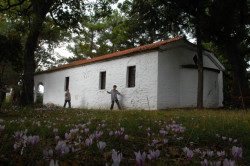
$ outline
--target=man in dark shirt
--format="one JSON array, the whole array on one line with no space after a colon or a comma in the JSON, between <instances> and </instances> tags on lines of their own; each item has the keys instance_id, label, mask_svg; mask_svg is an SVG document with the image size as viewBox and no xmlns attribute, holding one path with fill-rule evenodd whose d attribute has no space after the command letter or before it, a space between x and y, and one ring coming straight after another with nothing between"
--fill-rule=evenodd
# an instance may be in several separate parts
<instances>
[{"instance_id":1,"label":"man in dark shirt","mask_svg":"<svg viewBox=\"0 0 250 166\"><path fill-rule=\"evenodd\" d=\"M68 88L67 91L65 94L65 98L64 109L67 103L69 104L69 108L71 108L71 96Z\"/></svg>"},{"instance_id":2,"label":"man in dark shirt","mask_svg":"<svg viewBox=\"0 0 250 166\"><path fill-rule=\"evenodd\" d=\"M114 85L112 90L109 92L108 90L107 93L111 94L111 105L110 110L113 110L114 103L115 101L118 107L120 111L121 109L117 96L118 95L122 96L118 91L117 89L116 91L117 86L115 85Z\"/></svg>"}]
</instances>

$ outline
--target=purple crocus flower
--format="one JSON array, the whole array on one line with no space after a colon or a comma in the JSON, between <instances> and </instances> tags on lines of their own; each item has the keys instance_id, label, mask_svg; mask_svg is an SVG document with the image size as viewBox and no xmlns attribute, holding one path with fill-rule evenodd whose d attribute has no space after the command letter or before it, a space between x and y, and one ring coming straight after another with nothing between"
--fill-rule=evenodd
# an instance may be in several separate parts
<instances>
[{"instance_id":1,"label":"purple crocus flower","mask_svg":"<svg viewBox=\"0 0 250 166\"><path fill-rule=\"evenodd\" d=\"M78 129L71 129L70 132L71 134L75 134L80 130Z\"/></svg>"},{"instance_id":2,"label":"purple crocus flower","mask_svg":"<svg viewBox=\"0 0 250 166\"><path fill-rule=\"evenodd\" d=\"M23 131L18 131L14 132L14 133L13 137L18 141L20 141L23 135L24 135Z\"/></svg>"},{"instance_id":3,"label":"purple crocus flower","mask_svg":"<svg viewBox=\"0 0 250 166\"><path fill-rule=\"evenodd\" d=\"M53 150L51 148L50 150L44 149L43 151L43 155L45 158L49 158L53 156Z\"/></svg>"},{"instance_id":4,"label":"purple crocus flower","mask_svg":"<svg viewBox=\"0 0 250 166\"><path fill-rule=\"evenodd\" d=\"M54 134L58 133L58 129L56 128L54 128L53 131Z\"/></svg>"},{"instance_id":5,"label":"purple crocus flower","mask_svg":"<svg viewBox=\"0 0 250 166\"><path fill-rule=\"evenodd\" d=\"M227 139L230 141L228 142L232 142L233 139L231 138Z\"/></svg>"},{"instance_id":6,"label":"purple crocus flower","mask_svg":"<svg viewBox=\"0 0 250 166\"><path fill-rule=\"evenodd\" d=\"M95 136L97 140L98 139L103 135L103 131L99 131L101 132L96 132Z\"/></svg>"},{"instance_id":7,"label":"purple crocus flower","mask_svg":"<svg viewBox=\"0 0 250 166\"><path fill-rule=\"evenodd\" d=\"M152 151L150 150L148 155L147 155L149 160L157 160L160 155L160 151L158 150L154 151L153 149Z\"/></svg>"},{"instance_id":8,"label":"purple crocus flower","mask_svg":"<svg viewBox=\"0 0 250 166\"><path fill-rule=\"evenodd\" d=\"M187 153L189 150L189 148L185 147L183 149L184 153Z\"/></svg>"},{"instance_id":9,"label":"purple crocus flower","mask_svg":"<svg viewBox=\"0 0 250 166\"><path fill-rule=\"evenodd\" d=\"M208 157L212 157L214 154L214 152L212 151L207 151L207 155Z\"/></svg>"},{"instance_id":10,"label":"purple crocus flower","mask_svg":"<svg viewBox=\"0 0 250 166\"><path fill-rule=\"evenodd\" d=\"M210 166L221 166L221 161L210 161Z\"/></svg>"},{"instance_id":11,"label":"purple crocus flower","mask_svg":"<svg viewBox=\"0 0 250 166\"><path fill-rule=\"evenodd\" d=\"M200 149L198 148L193 151L196 153L201 153Z\"/></svg>"},{"instance_id":12,"label":"purple crocus flower","mask_svg":"<svg viewBox=\"0 0 250 166\"><path fill-rule=\"evenodd\" d=\"M27 142L31 143L33 146L37 144L39 140L39 136L29 136L27 140Z\"/></svg>"},{"instance_id":13,"label":"purple crocus flower","mask_svg":"<svg viewBox=\"0 0 250 166\"><path fill-rule=\"evenodd\" d=\"M242 148L234 146L232 148L232 154L236 160L237 159L242 158Z\"/></svg>"},{"instance_id":14,"label":"purple crocus flower","mask_svg":"<svg viewBox=\"0 0 250 166\"><path fill-rule=\"evenodd\" d=\"M134 152L134 153L136 157L137 164L140 166L142 166L146 158L146 153L144 152L141 154L140 150L139 152Z\"/></svg>"},{"instance_id":15,"label":"purple crocus flower","mask_svg":"<svg viewBox=\"0 0 250 166\"><path fill-rule=\"evenodd\" d=\"M235 161L228 160L227 157L223 162L223 166L236 166L236 165Z\"/></svg>"},{"instance_id":16,"label":"purple crocus flower","mask_svg":"<svg viewBox=\"0 0 250 166\"><path fill-rule=\"evenodd\" d=\"M152 142L152 146L156 145L159 141L155 139L151 141L154 141Z\"/></svg>"},{"instance_id":17,"label":"purple crocus flower","mask_svg":"<svg viewBox=\"0 0 250 166\"><path fill-rule=\"evenodd\" d=\"M162 128L159 132L160 135L164 135L164 130Z\"/></svg>"},{"instance_id":18,"label":"purple crocus flower","mask_svg":"<svg viewBox=\"0 0 250 166\"><path fill-rule=\"evenodd\" d=\"M207 160L205 158L204 161L201 161L201 166L209 166L209 164Z\"/></svg>"},{"instance_id":19,"label":"purple crocus flower","mask_svg":"<svg viewBox=\"0 0 250 166\"><path fill-rule=\"evenodd\" d=\"M0 130L4 130L5 129L5 125L0 125Z\"/></svg>"},{"instance_id":20,"label":"purple crocus flower","mask_svg":"<svg viewBox=\"0 0 250 166\"><path fill-rule=\"evenodd\" d=\"M71 133L67 134L69 133L65 133L65 138L66 140L70 140L71 137Z\"/></svg>"},{"instance_id":21,"label":"purple crocus flower","mask_svg":"<svg viewBox=\"0 0 250 166\"><path fill-rule=\"evenodd\" d=\"M97 146L101 152L102 152L105 147L106 147L106 143L101 141L97 143Z\"/></svg>"},{"instance_id":22,"label":"purple crocus flower","mask_svg":"<svg viewBox=\"0 0 250 166\"><path fill-rule=\"evenodd\" d=\"M88 146L91 146L93 142L94 141L90 138L89 138L85 140L85 144Z\"/></svg>"},{"instance_id":23,"label":"purple crocus flower","mask_svg":"<svg viewBox=\"0 0 250 166\"><path fill-rule=\"evenodd\" d=\"M55 136L56 141L57 141L61 138L59 136Z\"/></svg>"},{"instance_id":24,"label":"purple crocus flower","mask_svg":"<svg viewBox=\"0 0 250 166\"><path fill-rule=\"evenodd\" d=\"M116 137L121 135L121 132L119 131L115 131L115 135Z\"/></svg>"},{"instance_id":25,"label":"purple crocus flower","mask_svg":"<svg viewBox=\"0 0 250 166\"><path fill-rule=\"evenodd\" d=\"M194 154L192 150L188 150L186 154L187 154L188 159L191 160L193 158Z\"/></svg>"},{"instance_id":26,"label":"purple crocus flower","mask_svg":"<svg viewBox=\"0 0 250 166\"><path fill-rule=\"evenodd\" d=\"M55 162L53 159L50 161L50 165L48 166L59 166L58 163L57 159Z\"/></svg>"},{"instance_id":27,"label":"purple crocus flower","mask_svg":"<svg viewBox=\"0 0 250 166\"><path fill-rule=\"evenodd\" d=\"M168 140L167 139L163 139L163 144L167 144L168 142Z\"/></svg>"},{"instance_id":28,"label":"purple crocus flower","mask_svg":"<svg viewBox=\"0 0 250 166\"><path fill-rule=\"evenodd\" d=\"M113 135L113 131L110 131L109 134L109 136L112 136Z\"/></svg>"},{"instance_id":29,"label":"purple crocus flower","mask_svg":"<svg viewBox=\"0 0 250 166\"><path fill-rule=\"evenodd\" d=\"M65 142L63 141L59 141L56 146L55 149L59 155L67 154L69 152L69 148Z\"/></svg>"},{"instance_id":30,"label":"purple crocus flower","mask_svg":"<svg viewBox=\"0 0 250 166\"><path fill-rule=\"evenodd\" d=\"M85 130L85 134L88 134L89 132L89 128L85 128L84 132Z\"/></svg>"},{"instance_id":31,"label":"purple crocus flower","mask_svg":"<svg viewBox=\"0 0 250 166\"><path fill-rule=\"evenodd\" d=\"M93 140L94 140L95 136L96 138L95 134L92 134L88 137Z\"/></svg>"},{"instance_id":32,"label":"purple crocus flower","mask_svg":"<svg viewBox=\"0 0 250 166\"><path fill-rule=\"evenodd\" d=\"M225 140L228 138L223 136L222 139L222 140L226 141Z\"/></svg>"},{"instance_id":33,"label":"purple crocus flower","mask_svg":"<svg viewBox=\"0 0 250 166\"><path fill-rule=\"evenodd\" d=\"M88 126L92 123L91 122L92 121L87 122L87 126Z\"/></svg>"},{"instance_id":34,"label":"purple crocus flower","mask_svg":"<svg viewBox=\"0 0 250 166\"><path fill-rule=\"evenodd\" d=\"M125 135L124 138L126 140L128 140L129 136L127 135Z\"/></svg>"},{"instance_id":35,"label":"purple crocus flower","mask_svg":"<svg viewBox=\"0 0 250 166\"><path fill-rule=\"evenodd\" d=\"M186 154L188 158L188 159L192 159L194 155L193 151L186 147L183 148L184 153L186 153Z\"/></svg>"},{"instance_id":36,"label":"purple crocus flower","mask_svg":"<svg viewBox=\"0 0 250 166\"><path fill-rule=\"evenodd\" d=\"M112 156L113 162L112 166L119 166L120 163L122 159L122 153L120 153L120 154L113 149L112 152Z\"/></svg>"},{"instance_id":37,"label":"purple crocus flower","mask_svg":"<svg viewBox=\"0 0 250 166\"><path fill-rule=\"evenodd\" d=\"M74 154L76 152L80 149L74 149L76 148L72 147L71 150Z\"/></svg>"},{"instance_id":38,"label":"purple crocus flower","mask_svg":"<svg viewBox=\"0 0 250 166\"><path fill-rule=\"evenodd\" d=\"M226 156L225 155L225 151L218 151L217 153L218 157Z\"/></svg>"}]
</instances>

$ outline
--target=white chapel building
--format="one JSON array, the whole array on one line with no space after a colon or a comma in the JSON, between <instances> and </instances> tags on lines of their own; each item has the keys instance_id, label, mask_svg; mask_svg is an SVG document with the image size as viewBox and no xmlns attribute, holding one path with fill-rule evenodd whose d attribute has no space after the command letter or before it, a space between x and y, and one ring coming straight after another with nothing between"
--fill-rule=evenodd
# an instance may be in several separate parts
<instances>
[{"instance_id":1,"label":"white chapel building","mask_svg":"<svg viewBox=\"0 0 250 166\"><path fill-rule=\"evenodd\" d=\"M114 85L117 85L117 89L123 96L119 96L120 103L123 109L155 110L171 108L181 108L196 107L197 95L198 75L196 61L196 46L182 37L171 39L105 55L86 60L77 61L41 72L37 73L34 78L35 86L35 95L38 91L38 87L41 83L44 87L43 104L52 103L63 107L65 92L68 87L71 94L71 105L75 108L98 109L110 109L111 97L106 91L110 91ZM209 108L214 108L223 106L223 73L224 67L214 55L212 52L203 50L204 78L204 93L203 95L204 107Z\"/></svg>"}]
</instances>

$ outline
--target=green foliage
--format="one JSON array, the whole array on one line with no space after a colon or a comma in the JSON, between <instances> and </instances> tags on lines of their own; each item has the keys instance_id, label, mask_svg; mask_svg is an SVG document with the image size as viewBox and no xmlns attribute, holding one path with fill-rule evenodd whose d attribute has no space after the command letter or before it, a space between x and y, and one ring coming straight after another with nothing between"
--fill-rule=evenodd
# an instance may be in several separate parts
<instances>
[{"instance_id":1,"label":"green foliage","mask_svg":"<svg viewBox=\"0 0 250 166\"><path fill-rule=\"evenodd\" d=\"M74 46L68 46L68 49L76 56L72 58L68 58L68 62L73 62L71 61L85 59L89 57L92 58L98 56L104 55L110 53L120 51L124 49L130 48L127 42L129 40L129 28L127 25L128 20L119 13L118 11L114 10L111 15L106 15L106 17L99 18L97 13L93 16L85 17L81 24L82 28L79 34L73 38ZM94 11L97 12L99 11Z\"/></svg>"}]
</instances>

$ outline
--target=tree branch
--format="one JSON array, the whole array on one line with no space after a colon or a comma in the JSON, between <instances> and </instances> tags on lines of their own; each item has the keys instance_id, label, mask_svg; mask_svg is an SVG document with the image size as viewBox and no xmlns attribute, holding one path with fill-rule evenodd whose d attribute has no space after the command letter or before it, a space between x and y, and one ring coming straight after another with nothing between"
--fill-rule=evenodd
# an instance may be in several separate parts
<instances>
[{"instance_id":1,"label":"tree branch","mask_svg":"<svg viewBox=\"0 0 250 166\"><path fill-rule=\"evenodd\" d=\"M54 19L53 14L51 10L50 12L49 12L51 17L55 24L56 25L60 27L64 28L64 26L57 22L55 18Z\"/></svg>"},{"instance_id":2,"label":"tree branch","mask_svg":"<svg viewBox=\"0 0 250 166\"><path fill-rule=\"evenodd\" d=\"M5 8L0 8L0 11L5 11L10 9L14 7L22 5L26 0L22 0L17 3L16 3L12 5L10 4L10 0L8 0L8 6Z\"/></svg>"}]
</instances>

